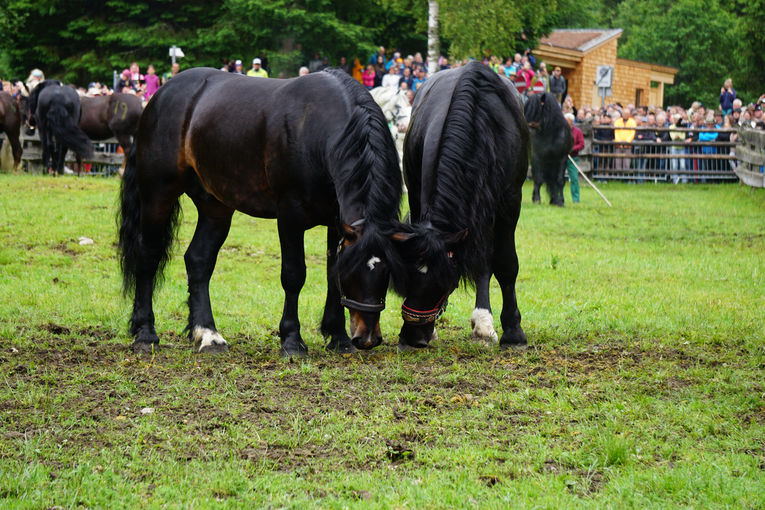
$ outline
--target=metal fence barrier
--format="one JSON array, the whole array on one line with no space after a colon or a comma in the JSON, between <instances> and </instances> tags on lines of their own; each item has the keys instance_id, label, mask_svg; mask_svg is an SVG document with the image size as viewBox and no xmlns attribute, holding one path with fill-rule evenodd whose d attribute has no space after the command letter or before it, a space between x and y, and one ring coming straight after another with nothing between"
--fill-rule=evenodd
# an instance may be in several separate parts
<instances>
[{"instance_id":1,"label":"metal fence barrier","mask_svg":"<svg viewBox=\"0 0 765 510\"><path fill-rule=\"evenodd\" d=\"M734 181L738 179L734 171L736 165L735 142L725 141L686 141L692 133L715 132L729 140L732 133L737 133L736 129L676 128L592 126L588 124L583 131L586 140L585 151L580 152L580 158L584 157L593 178L601 180L648 181L658 182L670 180L676 182ZM665 132L684 132L684 140L666 141L644 140L628 142L619 142L595 138L615 129L630 130L637 132L650 132L654 134Z\"/></svg>"}]
</instances>

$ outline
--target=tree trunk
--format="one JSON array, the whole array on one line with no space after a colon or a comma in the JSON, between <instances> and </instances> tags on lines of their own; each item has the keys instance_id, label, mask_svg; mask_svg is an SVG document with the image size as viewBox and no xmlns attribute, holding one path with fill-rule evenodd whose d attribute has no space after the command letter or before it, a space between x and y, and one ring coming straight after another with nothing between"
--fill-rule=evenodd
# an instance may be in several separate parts
<instances>
[{"instance_id":1,"label":"tree trunk","mask_svg":"<svg viewBox=\"0 0 765 510\"><path fill-rule=\"evenodd\" d=\"M440 54L438 31L438 26L439 6L437 1L429 0L428 3L429 8L428 31L428 73L433 74L438 71L438 61Z\"/></svg>"}]
</instances>

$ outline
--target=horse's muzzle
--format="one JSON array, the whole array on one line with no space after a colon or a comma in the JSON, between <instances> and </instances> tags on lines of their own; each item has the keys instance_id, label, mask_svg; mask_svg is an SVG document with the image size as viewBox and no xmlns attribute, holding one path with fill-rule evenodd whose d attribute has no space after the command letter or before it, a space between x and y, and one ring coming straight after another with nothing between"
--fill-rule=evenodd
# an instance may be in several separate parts
<instances>
[{"instance_id":1,"label":"horse's muzzle","mask_svg":"<svg viewBox=\"0 0 765 510\"><path fill-rule=\"evenodd\" d=\"M351 342L354 347L361 350L368 350L374 348L382 343L382 337L379 324L379 313L359 313L351 310ZM373 323L374 327L370 327Z\"/></svg>"}]
</instances>

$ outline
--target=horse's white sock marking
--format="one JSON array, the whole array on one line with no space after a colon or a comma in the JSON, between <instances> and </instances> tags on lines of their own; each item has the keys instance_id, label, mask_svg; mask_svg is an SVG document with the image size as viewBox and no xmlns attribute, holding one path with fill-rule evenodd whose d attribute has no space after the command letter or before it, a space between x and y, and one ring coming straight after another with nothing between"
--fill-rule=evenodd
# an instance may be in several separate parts
<instances>
[{"instance_id":1,"label":"horse's white sock marking","mask_svg":"<svg viewBox=\"0 0 765 510\"><path fill-rule=\"evenodd\" d=\"M493 326L493 318L491 313L488 309L476 308L471 315L472 337L476 339L484 340L494 342L498 342L498 336Z\"/></svg>"},{"instance_id":2,"label":"horse's white sock marking","mask_svg":"<svg viewBox=\"0 0 765 510\"><path fill-rule=\"evenodd\" d=\"M376 256L372 256L367 262L366 264L370 271L372 271L375 269L375 265L380 262L381 262L381 259Z\"/></svg>"},{"instance_id":3,"label":"horse's white sock marking","mask_svg":"<svg viewBox=\"0 0 765 510\"><path fill-rule=\"evenodd\" d=\"M198 326L193 329L192 337L195 344L199 343L199 352L201 352L207 347L228 345L227 343L219 333L210 329Z\"/></svg>"}]
</instances>

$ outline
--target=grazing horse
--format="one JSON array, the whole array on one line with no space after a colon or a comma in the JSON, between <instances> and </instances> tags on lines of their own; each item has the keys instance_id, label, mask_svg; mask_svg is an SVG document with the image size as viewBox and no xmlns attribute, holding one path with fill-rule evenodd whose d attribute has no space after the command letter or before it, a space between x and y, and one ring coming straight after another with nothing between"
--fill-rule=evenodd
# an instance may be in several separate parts
<instances>
[{"instance_id":1,"label":"grazing horse","mask_svg":"<svg viewBox=\"0 0 765 510\"><path fill-rule=\"evenodd\" d=\"M92 140L104 140L113 137L117 139L125 154L128 153L138 127L138 123L143 109L141 100L137 96L130 94L116 93L108 96L88 97L81 97L81 104L82 112L78 127ZM78 156L77 161L78 172L81 165L81 161Z\"/></svg>"},{"instance_id":2,"label":"grazing horse","mask_svg":"<svg viewBox=\"0 0 765 510\"><path fill-rule=\"evenodd\" d=\"M20 106L9 93L0 90L0 131L5 133L11 146L14 162L14 167L18 168L21 162L22 148L19 138L22 120L20 110ZM0 139L0 149L2 149L3 141L4 140Z\"/></svg>"},{"instance_id":3,"label":"grazing horse","mask_svg":"<svg viewBox=\"0 0 765 510\"><path fill-rule=\"evenodd\" d=\"M532 199L535 204L540 202L540 190L542 183L546 183L552 205L564 206L563 190L565 185L565 178L567 158L573 146L573 138L571 129L568 125L554 96L548 93L530 95L524 107L525 116L532 135L532 174L534 185Z\"/></svg>"},{"instance_id":4,"label":"grazing horse","mask_svg":"<svg viewBox=\"0 0 765 510\"><path fill-rule=\"evenodd\" d=\"M400 349L425 347L435 336L435 321L446 307L448 297L461 280L475 283L476 288L475 308L471 316L473 338L496 342L489 296L489 286L492 273L497 278L503 295L501 346L526 345L515 293L518 262L514 239L515 228L520 215L522 187L527 173L529 134L523 115L520 98L511 83L477 62L456 69L440 72L429 79L416 95L412 120L405 143L404 171L409 193L411 224L396 236L408 273L404 288L396 288L407 297L402 306L403 324L399 339Z\"/></svg>"},{"instance_id":5,"label":"grazing horse","mask_svg":"<svg viewBox=\"0 0 765 510\"><path fill-rule=\"evenodd\" d=\"M209 282L219 250L228 234L234 210L256 217L276 218L282 255L281 282L286 296L279 330L282 356L303 355L308 351L299 331L298 297L306 277L304 231L317 225L327 225L327 297L320 331L330 340L326 348L343 352L372 348L382 342L379 324L390 276L404 273L391 237L397 228L402 182L394 146L382 113L363 86L341 71L330 70L292 79L257 79L200 67L178 74L152 97L140 120L138 134L130 152L122 184L119 246L125 289L136 291L130 326L134 350L149 350L160 342L154 328L152 297L158 274L169 256L181 193L189 195L198 210L197 228L185 255L189 295L189 336L200 352L226 351L227 343L215 328L209 297ZM346 332L343 305L350 309L352 339Z\"/></svg>"},{"instance_id":6,"label":"grazing horse","mask_svg":"<svg viewBox=\"0 0 765 510\"><path fill-rule=\"evenodd\" d=\"M80 118L81 110L79 96L73 88L62 85L58 80L45 80L36 86L30 94L27 110L28 121L38 129L42 147L42 165L51 172L63 173L64 164L66 153L70 148L82 157L89 157L93 151L92 145L86 134L77 127Z\"/></svg>"}]
</instances>

